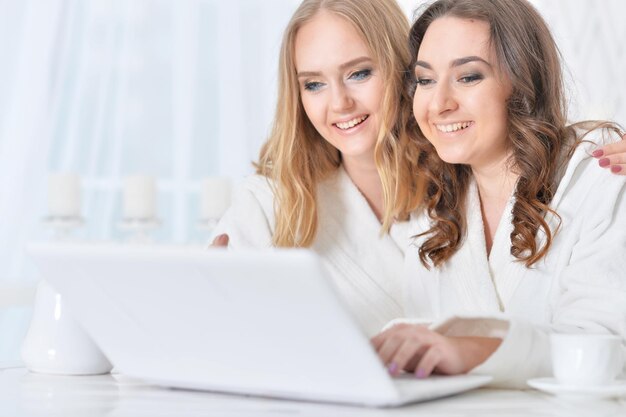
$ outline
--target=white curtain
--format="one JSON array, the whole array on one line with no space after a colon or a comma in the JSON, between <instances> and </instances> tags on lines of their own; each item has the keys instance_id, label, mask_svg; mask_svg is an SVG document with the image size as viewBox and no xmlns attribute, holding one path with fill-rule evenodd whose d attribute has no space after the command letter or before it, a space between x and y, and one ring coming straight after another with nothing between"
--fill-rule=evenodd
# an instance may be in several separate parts
<instances>
[{"instance_id":1,"label":"white curtain","mask_svg":"<svg viewBox=\"0 0 626 417\"><path fill-rule=\"evenodd\" d=\"M586 119L605 119L614 120L626 127L626 78L623 73L626 66L626 25L623 20L626 15L626 3L622 0L531 0L547 21L564 58L564 72L570 95L570 120L575 121Z\"/></svg>"},{"instance_id":2,"label":"white curtain","mask_svg":"<svg viewBox=\"0 0 626 417\"><path fill-rule=\"evenodd\" d=\"M47 236L40 221L46 214L46 174L51 171L73 171L83 178L83 213L87 224L79 234L90 239L114 239L123 237L115 225L121 216L119 187L124 176L140 172L158 178L159 216L164 221L156 239L181 243L204 237L195 228L200 178L218 174L237 178L247 174L266 135L274 104L276 59L282 29L297 1L105 0L30 0L0 3L2 49L1 53L0 142L0 282L24 281L26 265L20 249L28 241Z\"/></svg>"},{"instance_id":3,"label":"white curtain","mask_svg":"<svg viewBox=\"0 0 626 417\"><path fill-rule=\"evenodd\" d=\"M155 235L156 241L180 243L203 242L207 233L195 227L199 212L199 183L204 176L217 175L238 178L252 171L251 165L267 133L274 104L277 57L281 33L298 0L20 0L0 0L0 179L0 360L15 357L30 314L26 306L10 306L16 287L33 287L39 277L23 250L28 242L49 238L42 221L47 209L46 178L50 171L71 171L80 175L83 187L82 212L87 224L75 234L87 240L121 240L124 236L117 226L121 217L120 190L123 177L139 172L156 177L158 182L158 215L164 224Z\"/></svg>"}]
</instances>

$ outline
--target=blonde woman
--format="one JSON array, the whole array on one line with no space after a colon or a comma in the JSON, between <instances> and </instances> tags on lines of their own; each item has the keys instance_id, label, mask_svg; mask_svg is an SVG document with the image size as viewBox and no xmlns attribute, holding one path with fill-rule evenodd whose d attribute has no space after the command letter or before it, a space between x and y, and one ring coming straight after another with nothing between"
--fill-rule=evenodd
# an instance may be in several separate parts
<instances>
[{"instance_id":1,"label":"blonde woman","mask_svg":"<svg viewBox=\"0 0 626 417\"><path fill-rule=\"evenodd\" d=\"M389 320L402 315L400 279L407 238L403 223L393 224L394 218L407 218L407 210L400 206L395 212L384 213L389 201L399 194L410 206L420 194L408 161L412 156L400 127L404 125L400 108L408 108L409 99L403 88L403 78L410 60L407 47L408 21L394 0L305 0L295 12L285 31L280 55L278 100L273 129L257 164L257 175L248 178L234 195L233 204L218 226L216 233L229 235L229 248L306 247L320 255L350 310L368 335L373 335ZM380 177L387 177L402 185L398 190L384 189Z\"/></svg>"}]
</instances>

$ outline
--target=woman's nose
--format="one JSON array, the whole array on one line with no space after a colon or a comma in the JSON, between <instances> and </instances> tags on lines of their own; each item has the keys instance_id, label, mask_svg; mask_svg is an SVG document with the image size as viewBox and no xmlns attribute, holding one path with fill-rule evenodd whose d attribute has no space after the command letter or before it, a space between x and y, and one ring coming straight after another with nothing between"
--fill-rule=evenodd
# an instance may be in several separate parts
<instances>
[{"instance_id":1,"label":"woman's nose","mask_svg":"<svg viewBox=\"0 0 626 417\"><path fill-rule=\"evenodd\" d=\"M332 107L333 111L338 112L342 112L351 109L354 104L354 101L349 91L344 85L339 85L332 88Z\"/></svg>"},{"instance_id":2,"label":"woman's nose","mask_svg":"<svg viewBox=\"0 0 626 417\"><path fill-rule=\"evenodd\" d=\"M439 83L433 87L434 89L429 106L429 111L433 114L440 114L457 108L457 102L454 96L452 89L448 84L444 83Z\"/></svg>"}]
</instances>

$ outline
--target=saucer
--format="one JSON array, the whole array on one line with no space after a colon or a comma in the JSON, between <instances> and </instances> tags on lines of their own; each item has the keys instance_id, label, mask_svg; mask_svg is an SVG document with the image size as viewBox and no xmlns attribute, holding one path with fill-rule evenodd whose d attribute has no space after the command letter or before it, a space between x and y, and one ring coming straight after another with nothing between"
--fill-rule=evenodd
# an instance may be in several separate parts
<instances>
[{"instance_id":1,"label":"saucer","mask_svg":"<svg viewBox=\"0 0 626 417\"><path fill-rule=\"evenodd\" d=\"M560 383L554 378L537 378L528 380L527 384L536 389L556 395L565 396L601 399L606 398L616 398L626 395L626 380L619 379L605 385L587 386L581 386L565 385Z\"/></svg>"}]
</instances>

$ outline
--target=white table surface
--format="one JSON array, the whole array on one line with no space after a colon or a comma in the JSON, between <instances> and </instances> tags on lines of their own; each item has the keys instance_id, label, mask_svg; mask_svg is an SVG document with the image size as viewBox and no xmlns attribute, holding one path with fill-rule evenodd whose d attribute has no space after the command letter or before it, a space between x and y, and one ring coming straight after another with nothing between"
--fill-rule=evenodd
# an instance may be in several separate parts
<instances>
[{"instance_id":1,"label":"white table surface","mask_svg":"<svg viewBox=\"0 0 626 417\"><path fill-rule=\"evenodd\" d=\"M592 417L626 416L626 399L605 401L573 400L552 396L531 390L522 391L481 389L451 397L394 409L371 409L334 405L298 402L158 388L118 375L86 376L56 376L30 373L23 368L0 368L0 416L14 417L33 416L82 416L87 417L152 416L228 416L387 416L506 417L561 416L565 417L588 416Z\"/></svg>"}]
</instances>

